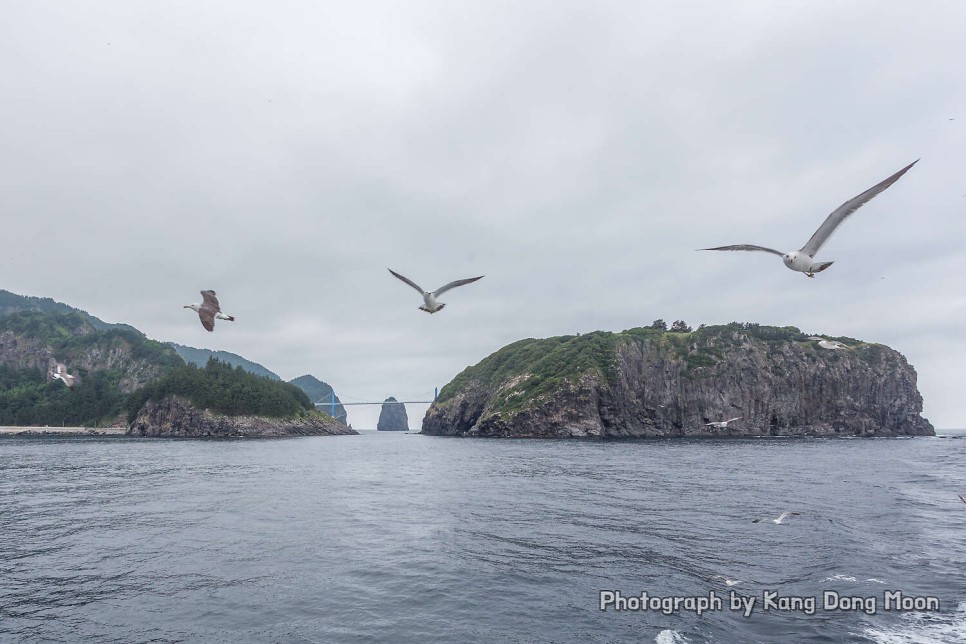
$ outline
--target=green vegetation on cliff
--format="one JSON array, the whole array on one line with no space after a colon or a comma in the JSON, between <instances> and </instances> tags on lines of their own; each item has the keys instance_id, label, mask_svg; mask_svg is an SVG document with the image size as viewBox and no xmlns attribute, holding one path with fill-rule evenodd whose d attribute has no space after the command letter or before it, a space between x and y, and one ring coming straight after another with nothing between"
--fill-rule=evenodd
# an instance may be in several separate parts
<instances>
[{"instance_id":1,"label":"green vegetation on cliff","mask_svg":"<svg viewBox=\"0 0 966 644\"><path fill-rule=\"evenodd\" d=\"M96 330L123 329L140 335L139 331L131 326L123 324L113 324L105 322L87 312L49 298L43 298L19 295L5 290L0 289L0 315L25 311L37 311L45 313L75 313Z\"/></svg>"},{"instance_id":2,"label":"green vegetation on cliff","mask_svg":"<svg viewBox=\"0 0 966 644\"><path fill-rule=\"evenodd\" d=\"M123 327L110 327L105 330L96 330L85 316L75 311L47 313L35 310L25 310L0 316L0 336L20 339L29 344L17 351L9 347L0 357L0 425L95 425L111 421L123 412L126 396L121 382L129 377L128 368L132 362L154 368L160 373L184 364L175 352L164 344L150 340L141 334ZM80 383L71 391L62 382L48 380L45 352L49 352L52 358L68 365L71 374L79 377ZM103 367L89 370L79 365L91 362L92 356L97 356Z\"/></svg>"},{"instance_id":3,"label":"green vegetation on cliff","mask_svg":"<svg viewBox=\"0 0 966 644\"><path fill-rule=\"evenodd\" d=\"M619 334L607 332L595 332L576 336L561 336L544 339L525 339L509 345L486 358L475 366L467 368L441 390L436 403L441 405L454 396L464 387L471 384L487 389L492 389L507 381L515 378L519 379L505 397L508 408L513 409L523 405L526 401L554 391L584 374L597 371L605 380L614 377L615 348Z\"/></svg>"},{"instance_id":4,"label":"green vegetation on cliff","mask_svg":"<svg viewBox=\"0 0 966 644\"><path fill-rule=\"evenodd\" d=\"M194 407L232 416L243 415L285 418L303 415L315 409L307 395L295 385L251 374L239 366L233 367L211 358L203 369L189 363L178 367L159 380L135 392L127 401L128 419L133 421L139 409L148 401L158 401L168 396L174 395L187 399Z\"/></svg>"},{"instance_id":5,"label":"green vegetation on cliff","mask_svg":"<svg viewBox=\"0 0 966 644\"><path fill-rule=\"evenodd\" d=\"M191 363L203 368L212 357L223 363L233 366L239 366L251 374L269 378L273 380L281 380L279 376L262 365L249 360L239 355L226 351L194 348L171 342L167 343L173 347L186 363Z\"/></svg>"}]
</instances>

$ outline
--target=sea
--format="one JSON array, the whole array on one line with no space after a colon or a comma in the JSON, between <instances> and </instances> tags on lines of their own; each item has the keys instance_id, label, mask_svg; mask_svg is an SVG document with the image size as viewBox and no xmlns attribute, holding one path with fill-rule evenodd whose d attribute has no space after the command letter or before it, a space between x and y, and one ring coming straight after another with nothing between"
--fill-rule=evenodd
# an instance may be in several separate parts
<instances>
[{"instance_id":1,"label":"sea","mask_svg":"<svg viewBox=\"0 0 966 644\"><path fill-rule=\"evenodd\" d=\"M462 439L366 431L358 436L252 440L9 437L0 439L0 642L392 642L655 642L966 643L966 503L966 432L944 432L939 437L858 439L687 439L619 441ZM774 524L782 512L799 513Z\"/></svg>"}]
</instances>

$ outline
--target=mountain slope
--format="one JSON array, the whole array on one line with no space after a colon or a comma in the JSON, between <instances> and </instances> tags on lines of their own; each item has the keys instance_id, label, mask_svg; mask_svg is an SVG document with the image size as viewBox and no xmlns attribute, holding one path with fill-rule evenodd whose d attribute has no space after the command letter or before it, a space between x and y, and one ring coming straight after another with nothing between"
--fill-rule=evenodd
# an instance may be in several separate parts
<instances>
[{"instance_id":1,"label":"mountain slope","mask_svg":"<svg viewBox=\"0 0 966 644\"><path fill-rule=\"evenodd\" d=\"M282 380L279 376L262 365L230 352L212 350L205 348L200 349L169 342L168 344L188 363L203 367L208 363L209 359L213 357L220 362L234 366L240 367L250 374L269 378L273 380Z\"/></svg>"},{"instance_id":2,"label":"mountain slope","mask_svg":"<svg viewBox=\"0 0 966 644\"><path fill-rule=\"evenodd\" d=\"M289 382L303 390L311 401L328 403L332 400L333 392L333 388L326 383L311 375L307 374L289 381ZM326 404L320 408L324 413L333 415L338 420L347 424L347 413L337 394L334 395L335 405L334 414L330 405Z\"/></svg>"}]
</instances>

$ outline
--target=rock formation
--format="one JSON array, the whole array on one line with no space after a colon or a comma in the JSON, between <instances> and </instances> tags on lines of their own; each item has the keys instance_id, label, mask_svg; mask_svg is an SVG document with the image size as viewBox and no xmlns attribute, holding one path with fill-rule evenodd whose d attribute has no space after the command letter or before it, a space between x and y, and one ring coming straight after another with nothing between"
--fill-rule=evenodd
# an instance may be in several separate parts
<instances>
[{"instance_id":1,"label":"rock formation","mask_svg":"<svg viewBox=\"0 0 966 644\"><path fill-rule=\"evenodd\" d=\"M132 436L170 437L267 437L337 435L347 435L358 434L354 430L318 412L308 412L301 417L291 418L269 418L254 416L230 416L214 413L205 409L198 409L182 398L175 396L168 396L159 401L148 402L140 410L126 433Z\"/></svg>"},{"instance_id":2,"label":"rock formation","mask_svg":"<svg viewBox=\"0 0 966 644\"><path fill-rule=\"evenodd\" d=\"M393 397L389 397L383 403L377 425L377 430L382 431L409 431L408 418L404 403L400 403Z\"/></svg>"},{"instance_id":3,"label":"rock formation","mask_svg":"<svg viewBox=\"0 0 966 644\"><path fill-rule=\"evenodd\" d=\"M540 340L528 339L512 344L465 370L443 389L423 420L423 433L439 435L529 437L803 436L864 436L935 435L931 424L921 416L922 400L916 386L916 373L901 354L885 346L839 337L848 347L837 351L824 350L793 326L780 328L735 323L678 333L657 328L639 328L617 333L600 332ZM706 423L742 417L721 430Z\"/></svg>"}]
</instances>

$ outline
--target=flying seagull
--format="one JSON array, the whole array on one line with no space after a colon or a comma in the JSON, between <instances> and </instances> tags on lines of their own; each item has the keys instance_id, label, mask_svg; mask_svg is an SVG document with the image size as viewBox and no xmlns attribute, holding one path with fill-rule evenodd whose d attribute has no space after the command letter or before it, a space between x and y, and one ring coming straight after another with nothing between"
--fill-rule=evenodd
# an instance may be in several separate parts
<instances>
[{"instance_id":1,"label":"flying seagull","mask_svg":"<svg viewBox=\"0 0 966 644\"><path fill-rule=\"evenodd\" d=\"M797 516L801 513L795 512L784 512L777 519L758 518L752 521L756 523L769 520L776 524L780 524L788 517L793 516Z\"/></svg>"},{"instance_id":2,"label":"flying seagull","mask_svg":"<svg viewBox=\"0 0 966 644\"><path fill-rule=\"evenodd\" d=\"M917 160L871 188L844 203L830 214L809 240L800 250L785 253L771 248L748 244L734 245L703 249L702 250L735 251L761 251L771 253L781 257L786 267L792 270L804 273L809 278L831 266L833 262L815 262L814 257L821 247L844 220L871 199L891 186L919 160Z\"/></svg>"},{"instance_id":3,"label":"flying seagull","mask_svg":"<svg viewBox=\"0 0 966 644\"><path fill-rule=\"evenodd\" d=\"M203 297L203 304L190 304L182 307L192 309L198 313L201 323L206 330L210 332L214 330L214 319L220 319L230 321L234 321L235 317L225 315L221 312L220 305L214 290L203 290L201 293Z\"/></svg>"},{"instance_id":4,"label":"flying seagull","mask_svg":"<svg viewBox=\"0 0 966 644\"><path fill-rule=\"evenodd\" d=\"M813 336L808 338L811 340L818 341L818 346L824 349L834 350L841 349L848 349L847 345L844 344L838 341L825 339L817 336Z\"/></svg>"},{"instance_id":5,"label":"flying seagull","mask_svg":"<svg viewBox=\"0 0 966 644\"><path fill-rule=\"evenodd\" d=\"M734 586L741 583L741 580L736 580L730 579L722 575L715 575L707 579L709 581L720 580L724 582L725 585L729 587Z\"/></svg>"},{"instance_id":6,"label":"flying seagull","mask_svg":"<svg viewBox=\"0 0 966 644\"><path fill-rule=\"evenodd\" d=\"M730 419L723 421L719 421L711 422L704 425L706 426L710 426L716 429L726 429L729 423L742 418L743 417L738 417Z\"/></svg>"},{"instance_id":7,"label":"flying seagull","mask_svg":"<svg viewBox=\"0 0 966 644\"><path fill-rule=\"evenodd\" d=\"M418 291L422 295L425 305L418 308L431 314L438 312L444 308L447 304L437 302L436 298L451 289L472 283L482 278L484 276L457 280L449 283L432 292L425 291L414 282L402 275L395 272L391 269L386 269L394 276Z\"/></svg>"},{"instance_id":8,"label":"flying seagull","mask_svg":"<svg viewBox=\"0 0 966 644\"><path fill-rule=\"evenodd\" d=\"M67 373L66 366L62 363L57 363L54 371L49 372L49 376L55 379L61 379L68 388L73 389L77 382L77 378Z\"/></svg>"}]
</instances>

